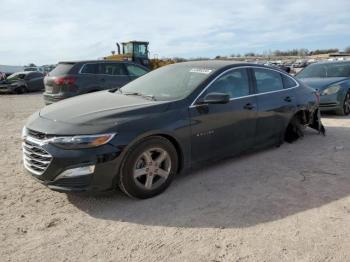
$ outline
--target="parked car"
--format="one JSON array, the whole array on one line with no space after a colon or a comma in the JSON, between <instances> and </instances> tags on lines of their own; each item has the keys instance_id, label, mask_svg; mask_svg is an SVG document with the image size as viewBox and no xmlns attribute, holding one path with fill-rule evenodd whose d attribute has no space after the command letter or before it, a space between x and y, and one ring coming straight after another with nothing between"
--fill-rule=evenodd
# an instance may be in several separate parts
<instances>
[{"instance_id":1,"label":"parked car","mask_svg":"<svg viewBox=\"0 0 350 262\"><path fill-rule=\"evenodd\" d=\"M117 186L128 195L137 198L147 198L157 195L167 188L176 174L183 169L214 159L235 155L248 150L253 150L282 144L284 139L291 141L299 137L305 125L324 132L319 116L317 92L279 69L253 64L224 61L198 61L174 64L162 67L143 76L118 89L80 96L57 103L44 108L30 117L23 130L23 149L24 165L30 174L53 190L66 192L77 191L102 191L113 189Z\"/></svg>"},{"instance_id":2,"label":"parked car","mask_svg":"<svg viewBox=\"0 0 350 262\"><path fill-rule=\"evenodd\" d=\"M24 70L26 73L27 71L34 72L40 72L44 74L45 73L43 68L39 67L25 67Z\"/></svg>"},{"instance_id":3,"label":"parked car","mask_svg":"<svg viewBox=\"0 0 350 262\"><path fill-rule=\"evenodd\" d=\"M305 61L298 61L292 64L293 69L294 68L304 68L309 64Z\"/></svg>"},{"instance_id":4,"label":"parked car","mask_svg":"<svg viewBox=\"0 0 350 262\"><path fill-rule=\"evenodd\" d=\"M44 76L42 73L38 72L18 72L11 75L4 80L0 83L0 92L5 93L3 92L10 93L17 93L19 94L28 92L39 91L44 89L44 85L43 82Z\"/></svg>"},{"instance_id":5,"label":"parked car","mask_svg":"<svg viewBox=\"0 0 350 262\"><path fill-rule=\"evenodd\" d=\"M96 61L64 62L60 62L44 79L45 87L44 99L46 104L50 104L67 98L79 95L123 86L136 78L149 72L149 69L140 65L131 62L98 60Z\"/></svg>"},{"instance_id":6,"label":"parked car","mask_svg":"<svg viewBox=\"0 0 350 262\"><path fill-rule=\"evenodd\" d=\"M350 61L322 62L311 64L295 76L308 85L320 92L320 109L323 111L334 111L340 115L348 115L350 112Z\"/></svg>"}]
</instances>

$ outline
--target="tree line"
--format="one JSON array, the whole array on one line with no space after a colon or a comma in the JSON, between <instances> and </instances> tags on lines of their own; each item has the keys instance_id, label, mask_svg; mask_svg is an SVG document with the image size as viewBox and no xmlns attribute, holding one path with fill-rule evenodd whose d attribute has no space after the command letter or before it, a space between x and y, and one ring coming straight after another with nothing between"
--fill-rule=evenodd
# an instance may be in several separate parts
<instances>
[{"instance_id":1,"label":"tree line","mask_svg":"<svg viewBox=\"0 0 350 262\"><path fill-rule=\"evenodd\" d=\"M241 54L233 54L230 56L235 57L244 57L265 56L298 56L315 55L332 53L336 53L340 50L337 48L321 49L311 50L311 51L305 48L302 48L298 49L294 49L282 51L283 50L266 51L262 53L248 52L243 55ZM345 53L350 53L350 46L344 49Z\"/></svg>"}]
</instances>

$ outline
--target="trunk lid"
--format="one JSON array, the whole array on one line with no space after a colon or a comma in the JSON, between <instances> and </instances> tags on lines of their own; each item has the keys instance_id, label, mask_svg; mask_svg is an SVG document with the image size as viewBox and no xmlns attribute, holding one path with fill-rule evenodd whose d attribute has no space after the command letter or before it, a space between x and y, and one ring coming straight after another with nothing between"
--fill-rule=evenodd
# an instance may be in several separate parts
<instances>
[{"instance_id":1,"label":"trunk lid","mask_svg":"<svg viewBox=\"0 0 350 262\"><path fill-rule=\"evenodd\" d=\"M72 62L63 62L65 63L60 63L44 78L45 92L45 93L50 94L55 94L65 91L60 89L64 87L55 83L56 79L67 76L69 75L73 68L76 63Z\"/></svg>"}]
</instances>

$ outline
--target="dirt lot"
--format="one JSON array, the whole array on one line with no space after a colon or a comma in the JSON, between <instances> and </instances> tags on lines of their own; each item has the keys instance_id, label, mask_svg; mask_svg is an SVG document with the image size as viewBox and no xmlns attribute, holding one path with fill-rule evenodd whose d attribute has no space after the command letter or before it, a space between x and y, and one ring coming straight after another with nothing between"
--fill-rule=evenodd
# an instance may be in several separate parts
<instances>
[{"instance_id":1,"label":"dirt lot","mask_svg":"<svg viewBox=\"0 0 350 262\"><path fill-rule=\"evenodd\" d=\"M25 174L22 169L20 132L26 118L33 112L43 106L41 94L19 95L0 95L0 163L1 167L0 184L0 261L152 261L350 261L350 117L327 116L323 119L329 134L325 137L319 136L312 129L307 132L305 138L294 143L228 160L180 175L165 193L155 198L142 201L131 200L120 193L104 196L67 195L51 191Z\"/></svg>"}]
</instances>

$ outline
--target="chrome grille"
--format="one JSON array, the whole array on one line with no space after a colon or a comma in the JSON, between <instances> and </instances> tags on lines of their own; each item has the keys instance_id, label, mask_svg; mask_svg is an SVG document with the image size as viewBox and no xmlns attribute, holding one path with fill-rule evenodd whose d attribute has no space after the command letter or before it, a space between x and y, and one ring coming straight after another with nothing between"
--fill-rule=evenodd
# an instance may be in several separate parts
<instances>
[{"instance_id":1,"label":"chrome grille","mask_svg":"<svg viewBox=\"0 0 350 262\"><path fill-rule=\"evenodd\" d=\"M29 136L36 139L41 140L42 140L52 137L52 136L47 135L44 133L43 133L29 129L26 129L28 134L28 136Z\"/></svg>"},{"instance_id":2,"label":"chrome grille","mask_svg":"<svg viewBox=\"0 0 350 262\"><path fill-rule=\"evenodd\" d=\"M23 156L23 160L25 168L31 172L37 175L42 175L45 171L49 165L52 159L52 156L45 150L41 147L41 141L36 141L36 139L32 139L31 137L26 137L23 143L22 144Z\"/></svg>"}]
</instances>

